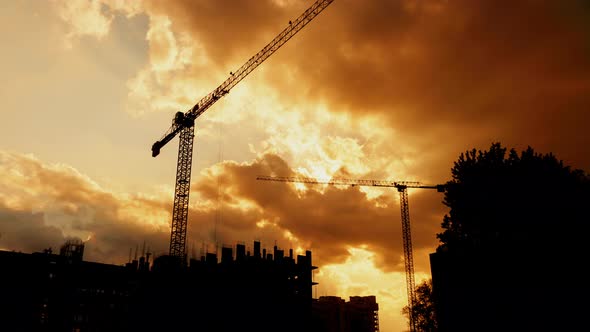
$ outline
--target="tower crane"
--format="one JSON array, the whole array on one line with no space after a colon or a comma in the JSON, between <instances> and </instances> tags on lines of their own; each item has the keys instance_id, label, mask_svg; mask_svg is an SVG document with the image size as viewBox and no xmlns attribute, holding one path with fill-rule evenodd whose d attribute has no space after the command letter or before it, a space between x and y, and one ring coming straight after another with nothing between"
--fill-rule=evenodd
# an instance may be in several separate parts
<instances>
[{"instance_id":1,"label":"tower crane","mask_svg":"<svg viewBox=\"0 0 590 332\"><path fill-rule=\"evenodd\" d=\"M152 145L152 157L158 156L161 149L177 135L179 135L179 142L177 166L169 252L169 255L184 262L186 258L186 240L190 186L190 180L192 164L195 120L213 105L219 99L229 93L230 90L282 46L335 0L317 0L294 21L289 21L288 26L260 51L253 56L235 72L230 73L229 77L215 89L200 100L191 108L184 112L177 112L174 117L171 126L160 139Z\"/></svg>"},{"instance_id":2,"label":"tower crane","mask_svg":"<svg viewBox=\"0 0 590 332\"><path fill-rule=\"evenodd\" d=\"M387 187L395 187L400 195L400 200L404 257L408 302L410 332L416 331L416 321L413 315L412 309L416 300L415 295L415 280L414 275L413 252L411 237L409 205L407 188L435 189L439 192L445 192L445 185L441 184L435 185L425 185L418 182L401 181L379 180L351 179L343 179L335 178L328 180L321 180L313 178L303 177L258 176L256 180L262 180L284 182L292 182L310 184L345 185L358 186Z\"/></svg>"}]
</instances>

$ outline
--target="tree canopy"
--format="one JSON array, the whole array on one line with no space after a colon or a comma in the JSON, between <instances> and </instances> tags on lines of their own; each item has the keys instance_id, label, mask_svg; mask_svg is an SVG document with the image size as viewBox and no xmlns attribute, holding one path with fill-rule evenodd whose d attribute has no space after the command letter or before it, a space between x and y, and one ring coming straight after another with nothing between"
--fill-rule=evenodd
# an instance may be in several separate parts
<instances>
[{"instance_id":1,"label":"tree canopy","mask_svg":"<svg viewBox=\"0 0 590 332\"><path fill-rule=\"evenodd\" d=\"M590 179L584 171L566 166L552 154L537 153L530 146L519 154L514 149L508 150L499 143L493 143L488 151L478 151L474 149L461 154L452 168L452 180L448 182L444 202L450 209L449 214L445 216L442 224L443 232L437 235L441 243L439 250L471 249L494 250L504 248L523 250L550 248L554 253L556 248L579 249L589 235Z\"/></svg>"},{"instance_id":2,"label":"tree canopy","mask_svg":"<svg viewBox=\"0 0 590 332\"><path fill-rule=\"evenodd\" d=\"M432 292L432 280L430 279L424 281L415 288L415 302L412 308L413 316L416 323L417 331L424 332L433 332L438 330L435 309ZM405 306L402 311L409 318L410 311L408 306Z\"/></svg>"},{"instance_id":3,"label":"tree canopy","mask_svg":"<svg viewBox=\"0 0 590 332\"><path fill-rule=\"evenodd\" d=\"M443 330L462 331L480 330L498 331L583 330L586 325L587 305L573 305L580 300L590 297L590 285L587 280L586 266L590 252L587 242L590 235L590 179L585 172L565 165L552 154L537 153L530 147L519 153L494 142L489 149L484 151L471 150L461 154L452 168L452 180L447 183L444 202L450 209L442 223L442 232L436 235L441 242L434 255L433 292L436 303L439 328Z\"/></svg>"}]
</instances>

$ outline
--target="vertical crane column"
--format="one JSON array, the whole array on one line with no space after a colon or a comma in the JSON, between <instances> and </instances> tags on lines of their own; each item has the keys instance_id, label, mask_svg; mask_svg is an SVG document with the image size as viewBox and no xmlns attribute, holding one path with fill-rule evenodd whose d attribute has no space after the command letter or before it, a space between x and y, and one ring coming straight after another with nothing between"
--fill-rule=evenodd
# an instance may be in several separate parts
<instances>
[{"instance_id":1,"label":"vertical crane column","mask_svg":"<svg viewBox=\"0 0 590 332\"><path fill-rule=\"evenodd\" d=\"M186 263L186 235L188 216L189 205L190 183L194 137L194 125L189 127L185 127L180 131L179 138L179 145L174 200L171 233L170 246L169 251L171 256L179 258L183 264Z\"/></svg>"},{"instance_id":2,"label":"vertical crane column","mask_svg":"<svg viewBox=\"0 0 590 332\"><path fill-rule=\"evenodd\" d=\"M412 308L414 307L415 299L415 284L413 258L413 250L411 238L410 218L409 211L409 203L407 189L407 185L396 185L397 189L400 195L400 201L402 225L403 244L406 279L408 301L409 315L410 331L416 331L416 324Z\"/></svg>"}]
</instances>

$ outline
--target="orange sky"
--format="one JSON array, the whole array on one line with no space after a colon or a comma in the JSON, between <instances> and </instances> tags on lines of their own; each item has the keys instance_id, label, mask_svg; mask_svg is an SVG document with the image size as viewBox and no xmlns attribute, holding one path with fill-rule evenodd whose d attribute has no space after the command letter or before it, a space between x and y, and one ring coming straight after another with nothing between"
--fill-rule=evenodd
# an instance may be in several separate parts
<instances>
[{"instance_id":1,"label":"orange sky","mask_svg":"<svg viewBox=\"0 0 590 332\"><path fill-rule=\"evenodd\" d=\"M487 147L495 141L523 150L528 144L540 152L552 152L571 167L590 170L590 133L586 128L590 120L590 7L583 1L505 1L335 0L325 11L197 120L188 241L198 252L204 242L209 246L261 240L263 245L311 249L318 269L316 295L378 295L382 331L402 331L406 323L400 312L406 300L398 198L395 190L312 186L307 189L290 184L256 181L256 175L290 175L405 180L439 183L449 180L453 161L466 149ZM150 146L169 126L174 113L186 110L217 86L305 10L313 1L292 0L46 1L21 0L3 3L0 13L0 120L0 248L29 252L60 244L67 235L88 240L86 259L118 264L126 261L129 249L146 241L157 254L167 251L178 141L171 141L157 158L150 157ZM428 255L437 245L436 235L446 209L439 193L419 190L409 192L416 275L418 281L429 277Z\"/></svg>"}]
</instances>

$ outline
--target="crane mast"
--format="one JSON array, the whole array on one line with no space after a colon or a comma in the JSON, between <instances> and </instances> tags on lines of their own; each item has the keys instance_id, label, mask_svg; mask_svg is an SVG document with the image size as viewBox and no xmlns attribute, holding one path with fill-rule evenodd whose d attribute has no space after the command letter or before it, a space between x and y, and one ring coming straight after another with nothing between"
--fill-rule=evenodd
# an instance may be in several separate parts
<instances>
[{"instance_id":1,"label":"crane mast","mask_svg":"<svg viewBox=\"0 0 590 332\"><path fill-rule=\"evenodd\" d=\"M215 89L196 103L193 107L185 112L177 112L171 126L161 138L152 145L152 156L156 158L162 148L178 134L179 142L173 211L172 216L171 235L169 252L170 256L186 261L186 239L192 162L194 139L194 128L195 120L208 109L218 100L227 94L237 84L282 46L335 0L318 0L294 21L290 21L288 26L260 51L253 56L234 73Z\"/></svg>"},{"instance_id":2,"label":"crane mast","mask_svg":"<svg viewBox=\"0 0 590 332\"><path fill-rule=\"evenodd\" d=\"M409 203L407 190L407 186L403 185L398 185L396 187L400 195L401 220L402 222L402 234L404 253L404 259L406 282L408 301L408 307L410 310L408 311L410 330L412 332L416 331L416 321L412 309L414 306L416 300L415 295L415 285L413 252L413 248L411 238L411 233L409 211Z\"/></svg>"},{"instance_id":3,"label":"crane mast","mask_svg":"<svg viewBox=\"0 0 590 332\"><path fill-rule=\"evenodd\" d=\"M410 331L413 332L417 330L416 320L412 310L416 301L415 294L415 279L414 274L413 251L411 236L410 218L409 211L408 188L436 189L439 192L445 192L445 186L441 184L437 185L424 185L419 182L380 180L350 179L343 179L335 178L328 180L322 180L306 177L289 177L267 176L258 176L256 180L262 180L284 182L292 182L310 184L342 185L361 186L386 187L396 187L400 196L400 201L404 258L406 281L408 301Z\"/></svg>"}]
</instances>

